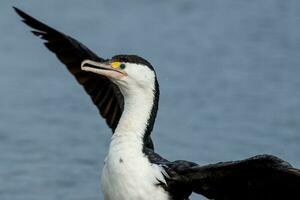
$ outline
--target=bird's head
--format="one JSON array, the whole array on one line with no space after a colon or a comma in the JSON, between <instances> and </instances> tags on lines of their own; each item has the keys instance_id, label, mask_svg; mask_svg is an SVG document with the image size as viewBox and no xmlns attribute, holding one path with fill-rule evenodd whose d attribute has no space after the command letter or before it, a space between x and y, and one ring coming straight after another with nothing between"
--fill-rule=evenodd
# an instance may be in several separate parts
<instances>
[{"instance_id":1,"label":"bird's head","mask_svg":"<svg viewBox=\"0 0 300 200\"><path fill-rule=\"evenodd\" d=\"M108 78L118 86L121 91L125 96L137 93L148 90L155 90L156 85L157 81L155 72L151 64L146 60L138 56L134 55L117 55L108 60L104 62L97 62L90 60L84 60L81 65L81 69L85 71L91 72Z\"/></svg>"}]
</instances>

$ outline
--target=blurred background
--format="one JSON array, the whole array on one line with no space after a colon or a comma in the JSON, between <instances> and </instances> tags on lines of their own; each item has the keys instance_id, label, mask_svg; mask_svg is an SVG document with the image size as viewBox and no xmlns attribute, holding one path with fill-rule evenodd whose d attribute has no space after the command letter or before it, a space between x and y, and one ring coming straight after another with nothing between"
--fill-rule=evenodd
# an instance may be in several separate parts
<instances>
[{"instance_id":1,"label":"blurred background","mask_svg":"<svg viewBox=\"0 0 300 200\"><path fill-rule=\"evenodd\" d=\"M10 6L16 6L61 31L79 40L99 55L106 58L122 53L139 55L146 58L155 66L161 87L161 96L160 107L153 135L156 149L161 155L171 160L184 159L197 162L201 165L223 161L242 159L259 154L273 154L286 160L300 169L300 27L300 0L250 0L218 0L169 0L161 1L131 0L125 1L103 0L72 0L32 1L0 0L0 58L1 62L0 85L0 200L7 200L99 200L103 199L100 188L100 175L110 138L111 133L86 94L55 56L45 48L40 40L32 35ZM193 200L206 198L193 195Z\"/></svg>"}]
</instances>

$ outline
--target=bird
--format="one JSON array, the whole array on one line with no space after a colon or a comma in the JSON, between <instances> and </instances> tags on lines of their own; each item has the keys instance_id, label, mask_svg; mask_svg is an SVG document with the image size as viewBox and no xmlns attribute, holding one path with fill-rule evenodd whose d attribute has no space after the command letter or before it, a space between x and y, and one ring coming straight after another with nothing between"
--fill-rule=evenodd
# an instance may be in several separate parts
<instances>
[{"instance_id":1,"label":"bird","mask_svg":"<svg viewBox=\"0 0 300 200\"><path fill-rule=\"evenodd\" d=\"M169 161L161 156L155 151L151 136L159 104L159 85L156 73L150 62L140 56L124 54L105 59L98 56L77 40L39 21L18 8L13 7L24 23L32 28L32 33L44 41L44 45L61 61L84 89L112 131L112 135L101 178L101 186L103 194L105 200L187 200L193 192L209 199L220 200L266 200L289 199L300 199L300 170L276 156L264 154L242 160L221 162L202 166L194 162L182 160Z\"/></svg>"}]
</instances>

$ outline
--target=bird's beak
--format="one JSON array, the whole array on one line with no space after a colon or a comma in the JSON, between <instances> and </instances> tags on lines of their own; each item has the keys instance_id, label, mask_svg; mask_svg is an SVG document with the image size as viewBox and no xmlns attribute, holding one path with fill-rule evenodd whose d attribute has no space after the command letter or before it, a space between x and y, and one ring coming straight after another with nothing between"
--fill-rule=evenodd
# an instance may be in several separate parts
<instances>
[{"instance_id":1,"label":"bird's beak","mask_svg":"<svg viewBox=\"0 0 300 200\"><path fill-rule=\"evenodd\" d=\"M119 79L125 76L127 76L127 73L124 71L112 67L110 62L97 62L90 60L84 60L81 64L81 70L91 72L102 75L109 78L115 79Z\"/></svg>"}]
</instances>

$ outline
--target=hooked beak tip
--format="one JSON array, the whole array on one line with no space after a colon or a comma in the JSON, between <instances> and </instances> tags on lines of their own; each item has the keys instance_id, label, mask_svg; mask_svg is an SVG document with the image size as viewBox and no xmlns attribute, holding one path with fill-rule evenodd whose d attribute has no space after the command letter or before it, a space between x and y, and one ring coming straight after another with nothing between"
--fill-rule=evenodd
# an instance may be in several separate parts
<instances>
[{"instance_id":1,"label":"hooked beak tip","mask_svg":"<svg viewBox=\"0 0 300 200\"><path fill-rule=\"evenodd\" d=\"M81 70L85 70L85 64L86 64L88 60L84 60L81 64Z\"/></svg>"}]
</instances>

